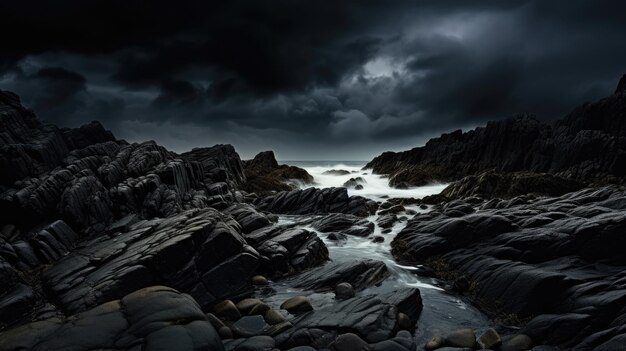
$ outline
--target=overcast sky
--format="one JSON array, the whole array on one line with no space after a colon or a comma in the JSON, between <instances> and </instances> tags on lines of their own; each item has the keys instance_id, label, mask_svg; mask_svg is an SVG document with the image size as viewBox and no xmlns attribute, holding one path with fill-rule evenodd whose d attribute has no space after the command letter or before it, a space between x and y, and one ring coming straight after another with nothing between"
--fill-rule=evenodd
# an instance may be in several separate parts
<instances>
[{"instance_id":1,"label":"overcast sky","mask_svg":"<svg viewBox=\"0 0 626 351\"><path fill-rule=\"evenodd\" d=\"M0 4L2 40L0 47L0 89L14 91L43 119L64 126L76 126L98 119L119 138L131 141L154 140L175 151L223 143L233 144L243 158L250 158L259 151L273 149L280 160L366 160L386 150L402 150L421 145L430 138L455 129L466 129L525 111L547 121L561 117L577 105L611 94L622 74L626 72L626 1L379 1L308 1L294 0L272 1L105 1L53 1L4 1Z\"/></svg>"}]
</instances>

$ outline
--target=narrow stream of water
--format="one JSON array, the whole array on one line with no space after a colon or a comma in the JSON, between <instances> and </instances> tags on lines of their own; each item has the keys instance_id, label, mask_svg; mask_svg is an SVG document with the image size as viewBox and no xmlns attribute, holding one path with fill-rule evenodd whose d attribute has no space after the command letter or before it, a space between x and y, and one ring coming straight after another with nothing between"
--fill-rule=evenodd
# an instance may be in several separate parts
<instances>
[{"instance_id":1,"label":"narrow stream of water","mask_svg":"<svg viewBox=\"0 0 626 351\"><path fill-rule=\"evenodd\" d=\"M406 220L396 222L389 233L383 234L381 228L376 224L377 214L366 218L376 225L374 233L366 238L350 236L344 241L329 241L326 234L318 233L329 249L330 259L337 262L371 259L385 262L391 274L381 285L367 288L360 294L375 294L406 286L419 288L423 299L424 309L418 321L416 336L418 343L422 343L430 337L464 327L472 327L479 333L490 326L490 320L462 297L450 293L442 289L438 280L414 274L420 268L412 266L402 266L396 263L391 254L390 242L406 226ZM390 198L420 198L427 195L436 194L445 188L445 184L440 184L408 189L396 189L388 187L388 180L384 177L373 175L367 170L360 170L365 163L355 162L336 164L329 162L285 162L306 169L314 178L315 186L320 188L341 186L351 178L360 177L365 180L363 190L349 190L349 195L358 195L378 201L384 201ZM278 305L287 298L299 294L305 294L313 297L315 307L320 307L327 303L332 303L334 294L324 294L308 292L287 286L275 285L276 294L268 299L271 304ZM297 223L298 216L281 216L279 224ZM331 169L351 172L344 175L331 175L323 173ZM418 213L431 210L421 209L417 206L404 206L408 210L412 210ZM372 236L383 236L384 242L376 243L371 240ZM399 213L409 219L414 215ZM312 227L302 226L309 230L315 231Z\"/></svg>"}]
</instances>

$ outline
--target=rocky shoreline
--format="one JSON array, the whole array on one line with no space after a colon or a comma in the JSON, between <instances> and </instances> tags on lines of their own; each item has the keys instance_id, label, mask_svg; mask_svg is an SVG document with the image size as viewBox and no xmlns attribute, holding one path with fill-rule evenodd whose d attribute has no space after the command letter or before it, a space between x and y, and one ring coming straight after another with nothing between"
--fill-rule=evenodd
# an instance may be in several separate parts
<instances>
[{"instance_id":1,"label":"rocky shoreline","mask_svg":"<svg viewBox=\"0 0 626 351\"><path fill-rule=\"evenodd\" d=\"M626 149L626 91L618 89L611 97L579 108L552 127L526 117L492 123L469 133L454 132L405 153L384 153L365 166L388 176L394 186L420 185L433 181L455 181L441 193L420 199L391 198L379 201L349 194L369 185L357 174L342 187L300 189L299 185L315 182L304 169L278 164L271 150L243 162L231 145L218 145L177 154L151 141L133 144L117 139L97 121L73 130L43 123L11 93L0 91L0 210L0 350L268 350L377 350L381 351L494 349L499 350L616 350L626 342L626 260L622 252L626 242L626 190L622 187ZM393 265L365 255L343 260L332 257L332 245L340 246L352 239L363 245L391 243L390 251L400 264L416 268L410 274L432 279L435 286L472 302L491 318L489 327L464 326L417 340L416 329L428 300L422 288L391 283Z\"/></svg>"},{"instance_id":2,"label":"rocky shoreline","mask_svg":"<svg viewBox=\"0 0 626 351\"><path fill-rule=\"evenodd\" d=\"M368 163L365 168L370 169L375 173L389 176L391 186L419 186L438 181L445 182L456 181L464 177L485 172L517 172L548 173L566 179L593 186L612 183L623 184L626 174L626 124L623 119L626 108L626 74L621 79L614 94L598 101L584 104L553 124L544 123L529 115L521 115L498 121L489 122L486 126L463 133L460 129L430 140L424 146L401 152L385 152Z\"/></svg>"}]
</instances>

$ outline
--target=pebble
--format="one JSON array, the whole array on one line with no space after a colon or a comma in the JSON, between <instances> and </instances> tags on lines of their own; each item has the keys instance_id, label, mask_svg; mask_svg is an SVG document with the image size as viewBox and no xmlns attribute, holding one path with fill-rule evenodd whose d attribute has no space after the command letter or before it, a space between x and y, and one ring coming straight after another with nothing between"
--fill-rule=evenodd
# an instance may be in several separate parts
<instances>
[{"instance_id":1,"label":"pebble","mask_svg":"<svg viewBox=\"0 0 626 351\"><path fill-rule=\"evenodd\" d=\"M295 296L283 302L279 308L284 309L293 314L297 314L306 312L314 310L309 300L304 296Z\"/></svg>"},{"instance_id":2,"label":"pebble","mask_svg":"<svg viewBox=\"0 0 626 351\"><path fill-rule=\"evenodd\" d=\"M242 300L236 304L237 309L243 314L250 314L250 311L257 305L263 303L261 300L254 298L248 298L243 300Z\"/></svg>"},{"instance_id":3,"label":"pebble","mask_svg":"<svg viewBox=\"0 0 626 351\"><path fill-rule=\"evenodd\" d=\"M258 286L267 285L269 284L268 279L261 275L257 275L252 277L252 284Z\"/></svg>"},{"instance_id":4,"label":"pebble","mask_svg":"<svg viewBox=\"0 0 626 351\"><path fill-rule=\"evenodd\" d=\"M248 314L251 315L259 315L263 316L269 309L270 311L270 306L265 303L261 302L253 307Z\"/></svg>"},{"instance_id":5,"label":"pebble","mask_svg":"<svg viewBox=\"0 0 626 351\"><path fill-rule=\"evenodd\" d=\"M265 314L264 316L265 320L268 324L273 325L281 323L286 321L285 317L278 310L274 309L269 309Z\"/></svg>"},{"instance_id":6,"label":"pebble","mask_svg":"<svg viewBox=\"0 0 626 351\"><path fill-rule=\"evenodd\" d=\"M231 321L235 321L242 317L235 304L230 300L225 300L213 306L213 311L215 315L223 319Z\"/></svg>"},{"instance_id":7,"label":"pebble","mask_svg":"<svg viewBox=\"0 0 626 351\"><path fill-rule=\"evenodd\" d=\"M344 282L336 285L335 290L335 295L337 299L347 299L355 296L355 292L354 289L350 283Z\"/></svg>"}]
</instances>

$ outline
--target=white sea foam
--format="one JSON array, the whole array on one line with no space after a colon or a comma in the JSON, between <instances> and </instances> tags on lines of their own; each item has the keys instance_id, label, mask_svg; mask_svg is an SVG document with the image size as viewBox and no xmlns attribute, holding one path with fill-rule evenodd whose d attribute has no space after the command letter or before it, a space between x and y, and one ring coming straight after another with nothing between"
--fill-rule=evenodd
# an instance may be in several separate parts
<instances>
[{"instance_id":1,"label":"white sea foam","mask_svg":"<svg viewBox=\"0 0 626 351\"><path fill-rule=\"evenodd\" d=\"M302 162L294 161L285 163L301 167L314 177L315 186L320 188L337 187L341 187L347 181L352 178L360 177L364 179L363 189L360 190L348 189L349 196L358 195L376 200L383 200L383 197L387 196L391 198L408 197L421 198L425 196L440 193L446 186L446 184L434 184L406 189L396 189L389 186L387 177L373 174L370 169L362 169L366 162L335 163L327 162ZM344 170L351 173L343 175L323 174L330 170ZM308 188L310 185L301 184L300 188Z\"/></svg>"}]
</instances>

